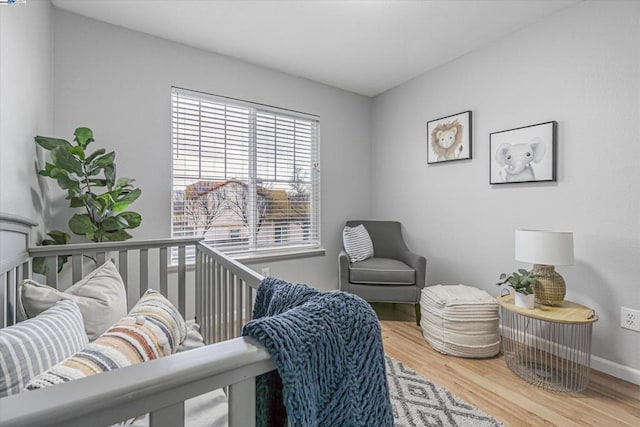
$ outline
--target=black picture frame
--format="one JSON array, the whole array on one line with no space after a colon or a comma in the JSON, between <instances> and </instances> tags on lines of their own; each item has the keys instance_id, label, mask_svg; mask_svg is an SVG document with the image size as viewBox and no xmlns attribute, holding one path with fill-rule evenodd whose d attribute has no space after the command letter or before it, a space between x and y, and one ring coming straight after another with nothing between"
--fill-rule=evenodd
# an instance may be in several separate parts
<instances>
[{"instance_id":1,"label":"black picture frame","mask_svg":"<svg viewBox=\"0 0 640 427\"><path fill-rule=\"evenodd\" d=\"M472 111L466 111L433 120L427 122L427 163L431 164L462 160L467 160L472 159Z\"/></svg>"},{"instance_id":2,"label":"black picture frame","mask_svg":"<svg viewBox=\"0 0 640 427\"><path fill-rule=\"evenodd\" d=\"M490 139L489 143L490 155L489 159L490 165L489 181L490 185L535 182L556 182L557 124L556 120L490 133Z\"/></svg>"}]
</instances>

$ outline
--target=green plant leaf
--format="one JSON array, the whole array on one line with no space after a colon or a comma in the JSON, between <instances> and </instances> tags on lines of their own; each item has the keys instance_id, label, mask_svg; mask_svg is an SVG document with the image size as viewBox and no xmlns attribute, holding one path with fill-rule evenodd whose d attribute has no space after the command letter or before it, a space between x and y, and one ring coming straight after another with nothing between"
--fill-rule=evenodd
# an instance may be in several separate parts
<instances>
[{"instance_id":1,"label":"green plant leaf","mask_svg":"<svg viewBox=\"0 0 640 427\"><path fill-rule=\"evenodd\" d=\"M51 151L51 156L52 160L56 167L67 171L71 173L75 173L79 175L83 174L82 165L69 151L70 147L57 147Z\"/></svg>"},{"instance_id":2,"label":"green plant leaf","mask_svg":"<svg viewBox=\"0 0 640 427\"><path fill-rule=\"evenodd\" d=\"M111 164L113 165L107 166L104 168L104 172L106 180L106 185L108 188L112 188L114 184L116 172L115 171L115 164Z\"/></svg>"},{"instance_id":3,"label":"green plant leaf","mask_svg":"<svg viewBox=\"0 0 640 427\"><path fill-rule=\"evenodd\" d=\"M92 193L86 193L85 197L86 203L92 211L96 212L97 214L102 215L104 210L104 209L101 204L97 201L96 202L95 195Z\"/></svg>"},{"instance_id":4,"label":"green plant leaf","mask_svg":"<svg viewBox=\"0 0 640 427\"><path fill-rule=\"evenodd\" d=\"M71 217L68 223L69 227L73 233L80 235L84 235L89 232L93 232L98 228L92 221L88 214L76 214Z\"/></svg>"},{"instance_id":5,"label":"green plant leaf","mask_svg":"<svg viewBox=\"0 0 640 427\"><path fill-rule=\"evenodd\" d=\"M88 164L92 162L95 158L105 153L107 151L104 149L99 149L97 150L86 158L86 163Z\"/></svg>"},{"instance_id":6,"label":"green plant leaf","mask_svg":"<svg viewBox=\"0 0 640 427\"><path fill-rule=\"evenodd\" d=\"M128 226L129 227L125 227L129 229L137 228L141 223L142 219L140 214L136 212L131 211L127 211L119 214L116 216L126 219Z\"/></svg>"},{"instance_id":7,"label":"green plant leaf","mask_svg":"<svg viewBox=\"0 0 640 427\"><path fill-rule=\"evenodd\" d=\"M84 127L80 127L75 130L74 135L75 136L74 141L76 141L80 147L85 148L90 142L94 141L93 134L92 130L88 128Z\"/></svg>"},{"instance_id":8,"label":"green plant leaf","mask_svg":"<svg viewBox=\"0 0 640 427\"><path fill-rule=\"evenodd\" d=\"M67 148L70 153L78 157L82 160L86 159L85 158L85 153L82 147L78 146L73 146Z\"/></svg>"},{"instance_id":9,"label":"green plant leaf","mask_svg":"<svg viewBox=\"0 0 640 427\"><path fill-rule=\"evenodd\" d=\"M95 176L100 174L101 168L99 167L92 167L87 169L86 174L88 176Z\"/></svg>"},{"instance_id":10,"label":"green plant leaf","mask_svg":"<svg viewBox=\"0 0 640 427\"><path fill-rule=\"evenodd\" d=\"M56 166L48 162L46 162L45 167L45 169L39 171L38 174L42 176L46 176L49 177L51 173L52 170L56 168Z\"/></svg>"},{"instance_id":11,"label":"green plant leaf","mask_svg":"<svg viewBox=\"0 0 640 427\"><path fill-rule=\"evenodd\" d=\"M124 197L119 198L118 202L119 201L127 201L128 203L132 203L139 198L142 192L141 189L137 188L135 189L125 193Z\"/></svg>"},{"instance_id":12,"label":"green plant leaf","mask_svg":"<svg viewBox=\"0 0 640 427\"><path fill-rule=\"evenodd\" d=\"M62 256L58 256L58 267L57 271L59 274L62 270L64 265L68 260L69 256L67 255L60 255Z\"/></svg>"},{"instance_id":13,"label":"green plant leaf","mask_svg":"<svg viewBox=\"0 0 640 427\"><path fill-rule=\"evenodd\" d=\"M92 186L99 187L104 187L107 185L107 181L104 179L89 179L88 181Z\"/></svg>"},{"instance_id":14,"label":"green plant leaf","mask_svg":"<svg viewBox=\"0 0 640 427\"><path fill-rule=\"evenodd\" d=\"M84 207L85 205L84 201L82 198L78 197L71 197L70 200L70 207L73 208Z\"/></svg>"},{"instance_id":15,"label":"green plant leaf","mask_svg":"<svg viewBox=\"0 0 640 427\"><path fill-rule=\"evenodd\" d=\"M53 230L48 233L47 234L52 238L56 245L57 244L69 244L70 242L70 235L65 232L58 230Z\"/></svg>"},{"instance_id":16,"label":"green plant leaf","mask_svg":"<svg viewBox=\"0 0 640 427\"><path fill-rule=\"evenodd\" d=\"M32 261L32 271L35 273L42 274L46 274L46 258L44 257L34 257Z\"/></svg>"},{"instance_id":17,"label":"green plant leaf","mask_svg":"<svg viewBox=\"0 0 640 427\"><path fill-rule=\"evenodd\" d=\"M129 224L125 218L120 216L111 216L106 218L102 222L102 228L106 231L111 232L115 231L122 230L129 227Z\"/></svg>"},{"instance_id":18,"label":"green plant leaf","mask_svg":"<svg viewBox=\"0 0 640 427\"><path fill-rule=\"evenodd\" d=\"M124 188L129 186L136 180L134 179L123 177L120 178L119 177L115 183L115 187L118 188Z\"/></svg>"},{"instance_id":19,"label":"green plant leaf","mask_svg":"<svg viewBox=\"0 0 640 427\"><path fill-rule=\"evenodd\" d=\"M64 190L68 190L75 195L81 194L80 183L70 174L66 170L58 168L53 168L50 172L48 176L56 180L59 186Z\"/></svg>"},{"instance_id":20,"label":"green plant leaf","mask_svg":"<svg viewBox=\"0 0 640 427\"><path fill-rule=\"evenodd\" d=\"M530 273L527 270L523 269L518 269L518 272L523 275L527 275Z\"/></svg>"},{"instance_id":21,"label":"green plant leaf","mask_svg":"<svg viewBox=\"0 0 640 427\"><path fill-rule=\"evenodd\" d=\"M110 152L97 158L92 162L91 168L97 167L104 168L109 167L107 166L112 166L115 159L115 152Z\"/></svg>"},{"instance_id":22,"label":"green plant leaf","mask_svg":"<svg viewBox=\"0 0 640 427\"><path fill-rule=\"evenodd\" d=\"M132 238L130 234L123 230L119 230L119 231L108 232L104 234L104 240L107 241L123 241Z\"/></svg>"},{"instance_id":23,"label":"green plant leaf","mask_svg":"<svg viewBox=\"0 0 640 427\"><path fill-rule=\"evenodd\" d=\"M63 139L53 138L40 136L36 136L35 139L36 143L41 146L45 149L49 151L61 146L72 146L69 142Z\"/></svg>"},{"instance_id":24,"label":"green plant leaf","mask_svg":"<svg viewBox=\"0 0 640 427\"><path fill-rule=\"evenodd\" d=\"M115 212L119 212L125 209L138 198L141 194L141 189L135 189L131 191L123 193L124 195L119 198L113 205L111 209Z\"/></svg>"},{"instance_id":25,"label":"green plant leaf","mask_svg":"<svg viewBox=\"0 0 640 427\"><path fill-rule=\"evenodd\" d=\"M115 201L111 193L107 192L96 197L94 198L104 207L108 207L112 205Z\"/></svg>"}]
</instances>

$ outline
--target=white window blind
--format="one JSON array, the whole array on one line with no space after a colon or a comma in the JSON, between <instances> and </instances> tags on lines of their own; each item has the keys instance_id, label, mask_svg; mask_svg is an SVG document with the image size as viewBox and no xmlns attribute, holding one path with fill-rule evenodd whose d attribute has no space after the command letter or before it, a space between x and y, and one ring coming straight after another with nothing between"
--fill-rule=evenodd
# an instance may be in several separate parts
<instances>
[{"instance_id":1,"label":"white window blind","mask_svg":"<svg viewBox=\"0 0 640 427\"><path fill-rule=\"evenodd\" d=\"M177 88L172 88L172 236L202 235L209 244L226 252L263 251L299 248L306 249L320 246L320 225L319 124L317 117Z\"/></svg>"}]
</instances>

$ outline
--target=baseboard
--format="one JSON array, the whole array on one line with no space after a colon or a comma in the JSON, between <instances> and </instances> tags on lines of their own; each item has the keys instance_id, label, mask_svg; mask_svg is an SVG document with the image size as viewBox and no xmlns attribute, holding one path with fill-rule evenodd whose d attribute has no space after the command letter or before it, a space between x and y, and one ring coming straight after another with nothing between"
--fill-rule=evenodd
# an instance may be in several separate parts
<instances>
[{"instance_id":1,"label":"baseboard","mask_svg":"<svg viewBox=\"0 0 640 427\"><path fill-rule=\"evenodd\" d=\"M638 385L640 385L640 370L623 365L595 356L591 356L591 368L593 369Z\"/></svg>"}]
</instances>

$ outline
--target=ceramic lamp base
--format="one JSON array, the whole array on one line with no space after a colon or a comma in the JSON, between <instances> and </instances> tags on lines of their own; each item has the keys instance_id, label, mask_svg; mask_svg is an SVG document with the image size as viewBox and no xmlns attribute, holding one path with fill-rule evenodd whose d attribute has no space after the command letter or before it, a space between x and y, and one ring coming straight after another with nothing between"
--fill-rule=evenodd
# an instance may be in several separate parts
<instances>
[{"instance_id":1,"label":"ceramic lamp base","mask_svg":"<svg viewBox=\"0 0 640 427\"><path fill-rule=\"evenodd\" d=\"M561 275L555 271L555 267L553 266L539 264L535 264L531 273L537 276L537 281L534 287L535 299L536 303L553 306L561 304L564 300L566 289L565 281Z\"/></svg>"}]
</instances>

